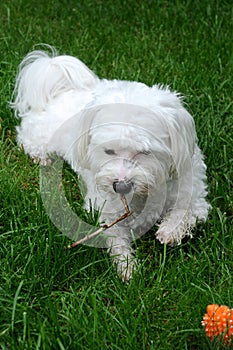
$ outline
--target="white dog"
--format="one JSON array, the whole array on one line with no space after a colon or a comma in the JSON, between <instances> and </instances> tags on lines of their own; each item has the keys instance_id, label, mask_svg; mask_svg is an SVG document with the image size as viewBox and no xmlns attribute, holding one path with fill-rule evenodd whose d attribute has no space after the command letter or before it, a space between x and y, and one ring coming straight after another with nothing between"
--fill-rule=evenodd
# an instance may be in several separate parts
<instances>
[{"instance_id":1,"label":"white dog","mask_svg":"<svg viewBox=\"0 0 233 350\"><path fill-rule=\"evenodd\" d=\"M159 226L156 236L161 243L171 244L180 243L184 236L191 236L192 229L198 221L205 221L210 206L206 201L206 169L201 151L197 145L194 121L182 104L182 100L178 94L170 91L169 88L156 85L149 87L142 83L113 80L101 80L79 60L70 56L59 56L53 51L50 57L45 51L33 51L27 55L20 65L15 88L15 99L12 104L17 116L22 119L21 124L17 129L17 141L31 157L46 163L50 154L55 153L67 161L76 172L82 176L87 188L85 199L87 210L90 202L98 209L102 208L101 220L107 223L111 222L124 212L121 196L125 196L133 214L127 219L105 231L106 237L106 245L117 266L119 276L126 281L130 279L136 264L131 245L132 240L142 235L157 222Z\"/></svg>"}]
</instances>

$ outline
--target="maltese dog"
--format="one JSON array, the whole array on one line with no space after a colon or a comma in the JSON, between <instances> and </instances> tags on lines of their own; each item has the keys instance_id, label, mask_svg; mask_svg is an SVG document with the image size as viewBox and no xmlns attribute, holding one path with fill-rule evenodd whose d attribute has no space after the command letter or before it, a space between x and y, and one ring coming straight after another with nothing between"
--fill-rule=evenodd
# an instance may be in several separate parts
<instances>
[{"instance_id":1,"label":"maltese dog","mask_svg":"<svg viewBox=\"0 0 233 350\"><path fill-rule=\"evenodd\" d=\"M40 160L41 164L46 164L54 153L69 163L73 170L80 175L86 185L85 206L87 210L91 207L101 211L100 218L101 222L110 223L122 214L124 210L121 199L125 197L132 215L108 229L104 233L106 246L116 265L120 278L126 282L130 279L138 265L132 246L132 242L157 224L156 238L162 243L171 245L180 243L183 237L192 235L192 228L199 222L206 220L210 206L206 200L206 168L201 151L198 146L193 118L183 106L182 97L175 92L171 92L168 87L157 85L150 87L142 83L126 81L99 79L86 65L76 58L68 55L58 56L53 48L51 54L41 51L33 51L26 56L20 65L16 81L14 102L12 103L16 116L21 118L21 125L17 127L17 142L33 159Z\"/></svg>"}]
</instances>

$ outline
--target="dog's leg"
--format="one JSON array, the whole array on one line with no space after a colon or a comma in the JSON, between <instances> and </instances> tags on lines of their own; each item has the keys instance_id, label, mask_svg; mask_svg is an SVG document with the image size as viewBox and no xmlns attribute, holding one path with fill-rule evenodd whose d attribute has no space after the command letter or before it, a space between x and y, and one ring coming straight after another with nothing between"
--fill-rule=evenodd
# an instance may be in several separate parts
<instances>
[{"instance_id":1,"label":"dog's leg","mask_svg":"<svg viewBox=\"0 0 233 350\"><path fill-rule=\"evenodd\" d=\"M207 217L210 206L207 202L205 198L207 194L206 185L206 176L205 171L206 169L200 149L196 145L195 151L189 171L187 171L174 182L175 191L174 188L169 195L168 193L168 200L173 196L173 204L166 214L157 232L157 238L162 243L172 244L176 243L180 244L183 237L188 236L192 236L192 228L196 225L197 221L205 221ZM174 201L174 194L176 193L175 197Z\"/></svg>"},{"instance_id":2,"label":"dog's leg","mask_svg":"<svg viewBox=\"0 0 233 350\"><path fill-rule=\"evenodd\" d=\"M107 230L106 231L107 238L106 241L108 248L108 252L113 259L113 263L116 264L118 276L126 283L132 278L133 274L137 267L137 261L134 255L134 251L131 245L128 234L128 229L123 228L116 225L116 226Z\"/></svg>"}]
</instances>

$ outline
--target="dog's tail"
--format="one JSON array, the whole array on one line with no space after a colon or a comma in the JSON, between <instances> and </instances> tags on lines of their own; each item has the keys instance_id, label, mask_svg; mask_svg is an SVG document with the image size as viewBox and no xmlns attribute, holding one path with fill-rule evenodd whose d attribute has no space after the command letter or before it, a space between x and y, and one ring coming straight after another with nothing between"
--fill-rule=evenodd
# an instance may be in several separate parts
<instances>
[{"instance_id":1,"label":"dog's tail","mask_svg":"<svg viewBox=\"0 0 233 350\"><path fill-rule=\"evenodd\" d=\"M98 77L82 62L74 57L65 55L58 56L53 48L50 47L51 51L51 55L44 51L39 51L37 50L30 53L25 57L19 66L18 74L16 79L16 83L13 95L14 102L11 103L11 106L15 111L16 116L22 117L33 111L37 112L41 111L46 107L47 103L61 94L72 89L87 90L91 89L98 81Z\"/></svg>"}]
</instances>

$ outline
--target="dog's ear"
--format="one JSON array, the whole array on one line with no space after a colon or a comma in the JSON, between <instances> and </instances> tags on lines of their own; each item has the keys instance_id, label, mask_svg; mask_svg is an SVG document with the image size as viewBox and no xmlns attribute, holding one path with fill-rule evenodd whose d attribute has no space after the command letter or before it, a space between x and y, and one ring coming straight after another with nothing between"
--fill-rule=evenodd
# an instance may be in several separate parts
<instances>
[{"instance_id":1,"label":"dog's ear","mask_svg":"<svg viewBox=\"0 0 233 350\"><path fill-rule=\"evenodd\" d=\"M90 129L96 114L96 108L91 108L83 111L76 116L72 117L74 122L70 123L72 130L69 131L73 134L72 139L73 139L71 144L65 157L65 158L70 164L74 170L78 172L80 168L84 168L89 169L88 154L88 148L90 141Z\"/></svg>"},{"instance_id":2,"label":"dog's ear","mask_svg":"<svg viewBox=\"0 0 233 350\"><path fill-rule=\"evenodd\" d=\"M162 120L168 133L169 139L169 144L167 145L170 149L173 165L173 170L180 174L184 171L184 167L188 167L191 166L191 162L194 151L196 136L195 125L192 117L184 107L183 105L182 96L178 93L170 91L169 87L166 87L155 85L150 90L149 97L150 95L150 106L156 116Z\"/></svg>"},{"instance_id":3,"label":"dog's ear","mask_svg":"<svg viewBox=\"0 0 233 350\"><path fill-rule=\"evenodd\" d=\"M178 174L182 174L185 168L191 166L192 162L192 156L193 156L196 139L195 125L192 117L184 107L180 103L180 107L176 109L173 109L172 113L167 121L167 127L169 135L170 141L170 147L172 159L174 163L176 170Z\"/></svg>"}]
</instances>

